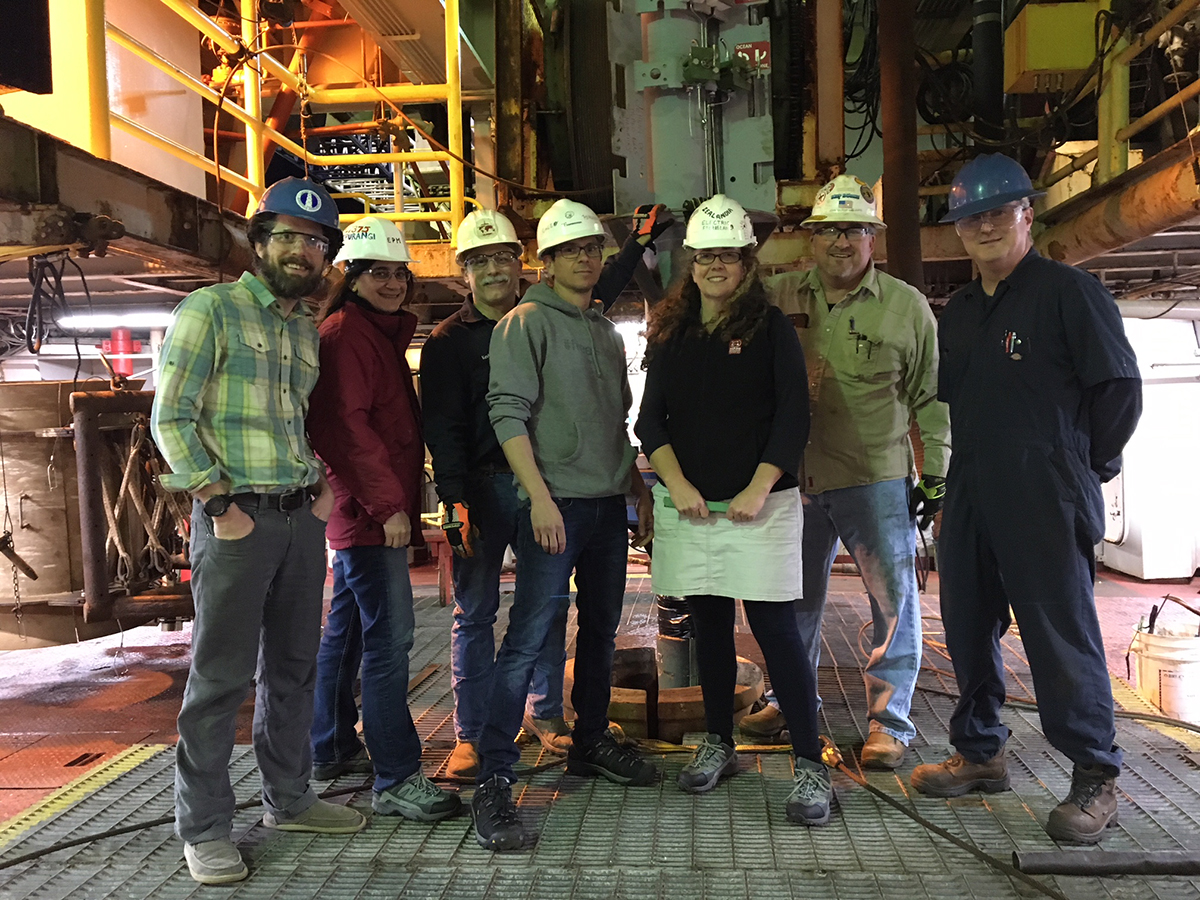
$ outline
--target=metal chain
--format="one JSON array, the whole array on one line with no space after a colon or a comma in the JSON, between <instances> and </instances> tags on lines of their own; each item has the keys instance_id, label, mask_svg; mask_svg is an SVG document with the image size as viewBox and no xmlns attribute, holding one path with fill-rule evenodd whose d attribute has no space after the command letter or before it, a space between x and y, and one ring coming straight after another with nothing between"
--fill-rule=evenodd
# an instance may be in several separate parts
<instances>
[{"instance_id":1,"label":"metal chain","mask_svg":"<svg viewBox=\"0 0 1200 900\"><path fill-rule=\"evenodd\" d=\"M18 634L22 642L27 640L23 619L23 613L20 590L19 577L19 573L16 565L14 562L11 567L12 569L12 579L14 602L14 614L18 629Z\"/></svg>"}]
</instances>

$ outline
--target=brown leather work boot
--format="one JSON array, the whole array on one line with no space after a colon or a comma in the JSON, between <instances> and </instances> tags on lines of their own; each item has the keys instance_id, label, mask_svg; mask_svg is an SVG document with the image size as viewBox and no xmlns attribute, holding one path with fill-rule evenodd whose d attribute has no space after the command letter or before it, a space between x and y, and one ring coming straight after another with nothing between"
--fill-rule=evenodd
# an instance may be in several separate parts
<instances>
[{"instance_id":1,"label":"brown leather work boot","mask_svg":"<svg viewBox=\"0 0 1200 900\"><path fill-rule=\"evenodd\" d=\"M1056 840L1090 844L1098 843L1103 837L1106 829L1117 825L1117 804L1115 792L1116 774L1112 768L1103 766L1083 767L1076 765L1073 770L1071 787L1068 797L1050 813L1045 831Z\"/></svg>"},{"instance_id":2,"label":"brown leather work boot","mask_svg":"<svg viewBox=\"0 0 1200 900\"><path fill-rule=\"evenodd\" d=\"M997 755L982 763L972 763L958 752L940 764L923 764L915 768L910 779L911 787L920 792L935 797L957 797L975 790L992 793L1008 790L1010 785L1005 752L1003 748Z\"/></svg>"},{"instance_id":3,"label":"brown leather work boot","mask_svg":"<svg viewBox=\"0 0 1200 900\"><path fill-rule=\"evenodd\" d=\"M873 731L869 735L862 749L859 760L864 768L893 770L902 764L907 749L906 745L895 737L880 731Z\"/></svg>"},{"instance_id":4,"label":"brown leather work boot","mask_svg":"<svg viewBox=\"0 0 1200 900\"><path fill-rule=\"evenodd\" d=\"M446 770L446 777L460 782L474 782L479 770L479 758L477 750L473 743L464 741L458 741L448 760Z\"/></svg>"}]
</instances>

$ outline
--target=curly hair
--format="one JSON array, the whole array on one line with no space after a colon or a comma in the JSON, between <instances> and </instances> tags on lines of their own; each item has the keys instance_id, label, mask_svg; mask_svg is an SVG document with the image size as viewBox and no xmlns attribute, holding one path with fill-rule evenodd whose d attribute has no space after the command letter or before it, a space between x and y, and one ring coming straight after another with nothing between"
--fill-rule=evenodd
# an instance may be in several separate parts
<instances>
[{"instance_id":1,"label":"curly hair","mask_svg":"<svg viewBox=\"0 0 1200 900\"><path fill-rule=\"evenodd\" d=\"M321 324L325 319L345 306L346 302L354 300L361 302L361 298L351 286L351 282L358 278L375 264L376 260L353 260L346 263L341 290L329 300L317 315L316 324ZM406 280L406 291L404 307L411 301L415 285L415 275L405 266Z\"/></svg>"},{"instance_id":2,"label":"curly hair","mask_svg":"<svg viewBox=\"0 0 1200 900\"><path fill-rule=\"evenodd\" d=\"M689 263L689 274L677 282L662 300L651 309L646 332L647 348L642 364L646 368L658 349L677 337L686 336L703 336L706 332L701 320L701 299L698 285L690 275L691 260ZM742 279L730 299L729 313L714 333L722 341L738 339L748 342L762 327L769 304L765 289L759 276L757 258L751 255L743 255L745 271Z\"/></svg>"}]
</instances>

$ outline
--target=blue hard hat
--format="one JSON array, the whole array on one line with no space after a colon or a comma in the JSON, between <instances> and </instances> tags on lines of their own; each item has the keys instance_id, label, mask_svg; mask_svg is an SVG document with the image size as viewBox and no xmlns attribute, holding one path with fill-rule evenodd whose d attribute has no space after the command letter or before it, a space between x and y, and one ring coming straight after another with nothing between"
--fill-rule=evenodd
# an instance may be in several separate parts
<instances>
[{"instance_id":1,"label":"blue hard hat","mask_svg":"<svg viewBox=\"0 0 1200 900\"><path fill-rule=\"evenodd\" d=\"M939 222L949 223L996 208L1020 199L1041 196L1046 192L1035 191L1029 176L1022 166L1013 159L998 153L980 155L963 166L953 181L949 196L949 211Z\"/></svg>"},{"instance_id":2,"label":"blue hard hat","mask_svg":"<svg viewBox=\"0 0 1200 900\"><path fill-rule=\"evenodd\" d=\"M287 215L314 222L328 229L339 230L339 214L335 202L326 189L316 182L306 178L288 177L277 182L265 191L254 216L265 214Z\"/></svg>"}]
</instances>

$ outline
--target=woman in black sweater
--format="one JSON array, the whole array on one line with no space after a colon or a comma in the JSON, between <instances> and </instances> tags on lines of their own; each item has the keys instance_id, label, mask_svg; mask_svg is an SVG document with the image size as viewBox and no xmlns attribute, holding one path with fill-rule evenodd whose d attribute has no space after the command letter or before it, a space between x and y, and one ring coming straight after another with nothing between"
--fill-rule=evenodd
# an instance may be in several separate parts
<instances>
[{"instance_id":1,"label":"woman in black sweater","mask_svg":"<svg viewBox=\"0 0 1200 900\"><path fill-rule=\"evenodd\" d=\"M786 809L789 820L811 826L828 822L832 792L829 772L820 757L815 679L795 621L794 600L801 595L801 506L796 475L807 438L809 423L807 379L802 350L792 324L769 302L757 273L754 235L744 208L720 194L700 206L688 222L685 246L693 251L689 275L654 308L648 325L645 390L635 431L660 481L655 488L655 535L652 577L656 594L686 597L695 632L708 733L677 780L682 791L703 793L737 770L732 707L736 673L734 630L735 597L742 598L748 621L765 658L773 686L792 729L796 781Z\"/></svg>"}]
</instances>

